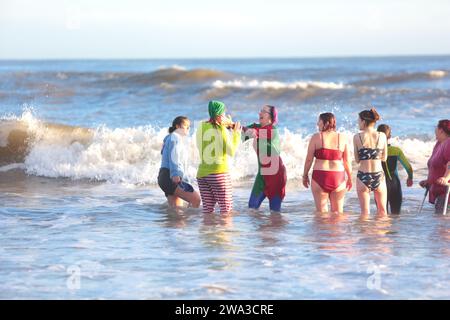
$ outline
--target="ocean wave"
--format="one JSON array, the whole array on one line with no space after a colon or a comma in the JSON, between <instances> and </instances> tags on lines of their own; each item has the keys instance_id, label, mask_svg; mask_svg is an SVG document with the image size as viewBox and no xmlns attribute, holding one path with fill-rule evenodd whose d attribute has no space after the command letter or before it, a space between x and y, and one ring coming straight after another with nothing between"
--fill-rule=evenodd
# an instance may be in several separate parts
<instances>
[{"instance_id":1,"label":"ocean wave","mask_svg":"<svg viewBox=\"0 0 450 320\"><path fill-rule=\"evenodd\" d=\"M182 71L187 71L187 68L186 67L174 64L174 65L168 67L164 65L160 66L157 68L158 70L171 69Z\"/></svg>"},{"instance_id":2,"label":"ocean wave","mask_svg":"<svg viewBox=\"0 0 450 320\"><path fill-rule=\"evenodd\" d=\"M26 169L24 164L22 163L12 163L7 165L1 166L0 167L0 172L5 172L18 169Z\"/></svg>"},{"instance_id":3,"label":"ocean wave","mask_svg":"<svg viewBox=\"0 0 450 320\"><path fill-rule=\"evenodd\" d=\"M56 178L86 179L128 184L156 184L161 158L160 152L163 139L167 133L167 129L150 126L111 129L106 127L100 127L91 129L54 124L48 124L26 114L16 120L16 130L24 130L27 139L23 139L24 144L22 149L10 149L8 153L17 152L21 154L22 164L17 164L18 154L13 157L3 152L9 145L0 148L0 160L2 171L21 168L28 174ZM301 178L308 144L311 135L280 129L281 153L290 180ZM257 171L257 159L250 140L239 146L235 157L230 162L232 180L252 180ZM428 159L436 142L410 138L401 139L395 136L391 143L400 146L410 160L415 169L424 170ZM194 140L195 131L188 139L190 162L187 174L194 181L199 161L198 154ZM0 124L0 137L7 132L5 119ZM350 152L352 155L352 132L344 132L350 144Z\"/></svg>"},{"instance_id":4,"label":"ocean wave","mask_svg":"<svg viewBox=\"0 0 450 320\"><path fill-rule=\"evenodd\" d=\"M358 81L351 84L356 86L365 85L378 85L400 83L404 82L434 80L444 78L448 76L449 72L444 70L433 70L426 72L404 73L375 77L364 80Z\"/></svg>"},{"instance_id":5,"label":"ocean wave","mask_svg":"<svg viewBox=\"0 0 450 320\"><path fill-rule=\"evenodd\" d=\"M346 88L347 86L342 83L327 82L313 81L304 81L288 82L260 80L235 80L227 81L217 80L213 82L212 87L220 89L228 88L241 89L251 89L274 90L279 90L316 89L322 89L337 90Z\"/></svg>"},{"instance_id":6,"label":"ocean wave","mask_svg":"<svg viewBox=\"0 0 450 320\"><path fill-rule=\"evenodd\" d=\"M58 72L14 72L8 75L17 85L26 87L30 89L36 88L46 91L58 91L61 85L68 84L72 87L78 83L81 85L85 84L89 86L96 85L105 85L114 87L121 86L157 86L163 83L178 83L182 82L193 83L200 83L218 79L227 79L231 76L225 72L209 69L193 69L189 70L180 66L175 65L170 67L162 67L150 72L74 72L70 71Z\"/></svg>"},{"instance_id":7,"label":"ocean wave","mask_svg":"<svg viewBox=\"0 0 450 320\"><path fill-rule=\"evenodd\" d=\"M220 78L227 77L227 74L223 72L210 69L197 69L187 70L182 68L176 67L172 67L168 68L163 68L149 73L145 73L135 74L128 76L126 80L136 83L147 84L154 84L158 85L162 83L166 83L187 82L191 83L196 82L204 82L208 80L216 79Z\"/></svg>"},{"instance_id":8,"label":"ocean wave","mask_svg":"<svg viewBox=\"0 0 450 320\"><path fill-rule=\"evenodd\" d=\"M319 96L324 97L338 93L343 90L351 87L342 83L311 81L304 81L288 82L261 80L247 80L235 79L233 80L217 80L212 83L210 87L203 92L203 98L207 100L218 98L223 98L231 95L240 94L245 95L245 99L252 100L276 100L281 99L284 101L298 102Z\"/></svg>"}]
</instances>

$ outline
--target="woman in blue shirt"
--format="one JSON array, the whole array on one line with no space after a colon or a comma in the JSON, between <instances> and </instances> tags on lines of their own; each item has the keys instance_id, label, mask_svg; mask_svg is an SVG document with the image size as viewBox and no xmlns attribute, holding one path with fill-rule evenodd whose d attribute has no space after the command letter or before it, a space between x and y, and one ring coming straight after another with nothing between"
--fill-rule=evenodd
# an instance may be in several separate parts
<instances>
[{"instance_id":1,"label":"woman in blue shirt","mask_svg":"<svg viewBox=\"0 0 450 320\"><path fill-rule=\"evenodd\" d=\"M182 179L185 177L185 170L187 162L186 157L188 153L184 146L183 139L189 134L190 122L187 117L179 116L174 119L172 125L169 129L169 133L164 139L163 146L161 151L162 157L161 166L158 177L158 184L165 194L171 207L178 207L183 206L183 200L189 203L193 207L198 208L201 202L199 193L195 191L191 185Z\"/></svg>"}]
</instances>

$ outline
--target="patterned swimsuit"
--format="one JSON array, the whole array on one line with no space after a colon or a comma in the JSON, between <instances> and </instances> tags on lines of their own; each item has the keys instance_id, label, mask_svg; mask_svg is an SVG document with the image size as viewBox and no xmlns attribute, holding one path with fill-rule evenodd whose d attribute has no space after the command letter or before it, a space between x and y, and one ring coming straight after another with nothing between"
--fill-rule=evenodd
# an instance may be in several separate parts
<instances>
[{"instance_id":1,"label":"patterned swimsuit","mask_svg":"<svg viewBox=\"0 0 450 320\"><path fill-rule=\"evenodd\" d=\"M383 171L375 172L366 172L358 171L357 177L370 191L374 191L380 186L381 180L384 175ZM365 148L360 134L358 134L361 142L362 148L358 150L358 155L360 160L379 160L382 150L378 148L380 134L378 134L378 138L377 143L375 148Z\"/></svg>"}]
</instances>

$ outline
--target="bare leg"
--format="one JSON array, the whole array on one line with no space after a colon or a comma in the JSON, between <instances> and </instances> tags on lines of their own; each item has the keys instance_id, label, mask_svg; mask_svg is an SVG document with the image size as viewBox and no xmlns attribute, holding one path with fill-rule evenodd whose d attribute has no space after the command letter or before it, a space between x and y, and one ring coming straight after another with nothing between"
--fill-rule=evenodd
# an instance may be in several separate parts
<instances>
[{"instance_id":1,"label":"bare leg","mask_svg":"<svg viewBox=\"0 0 450 320\"><path fill-rule=\"evenodd\" d=\"M346 186L346 182L344 181L336 190L330 193L330 197L331 211L334 212L339 213L343 213L344 211L343 209L345 197L346 191L347 193Z\"/></svg>"},{"instance_id":2,"label":"bare leg","mask_svg":"<svg viewBox=\"0 0 450 320\"><path fill-rule=\"evenodd\" d=\"M192 207L197 208L200 206L201 200L199 193L195 191L193 192L188 192L178 187L177 187L174 193L174 196L182 199L189 203Z\"/></svg>"},{"instance_id":3,"label":"bare leg","mask_svg":"<svg viewBox=\"0 0 450 320\"><path fill-rule=\"evenodd\" d=\"M358 179L356 179L357 183L357 191L361 209L361 215L366 216L370 215L370 190Z\"/></svg>"},{"instance_id":4,"label":"bare leg","mask_svg":"<svg viewBox=\"0 0 450 320\"><path fill-rule=\"evenodd\" d=\"M386 184L384 178L382 178L380 185L374 192L375 200L377 204L377 212L378 216L386 216L387 214L386 204L387 202L387 189Z\"/></svg>"},{"instance_id":5,"label":"bare leg","mask_svg":"<svg viewBox=\"0 0 450 320\"><path fill-rule=\"evenodd\" d=\"M328 212L328 203L329 194L323 191L321 187L312 179L311 180L311 188L313 195L316 207L317 212Z\"/></svg>"},{"instance_id":6,"label":"bare leg","mask_svg":"<svg viewBox=\"0 0 450 320\"><path fill-rule=\"evenodd\" d=\"M167 201L168 199L169 206L174 208L177 207L183 207L183 200L175 195L170 195L172 196L167 196Z\"/></svg>"}]
</instances>

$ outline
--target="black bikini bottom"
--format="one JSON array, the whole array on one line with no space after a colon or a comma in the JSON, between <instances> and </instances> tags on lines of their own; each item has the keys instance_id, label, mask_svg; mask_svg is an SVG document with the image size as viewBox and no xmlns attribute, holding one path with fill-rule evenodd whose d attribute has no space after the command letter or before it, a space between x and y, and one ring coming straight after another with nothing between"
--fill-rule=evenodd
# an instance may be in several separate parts
<instances>
[{"instance_id":1,"label":"black bikini bottom","mask_svg":"<svg viewBox=\"0 0 450 320\"><path fill-rule=\"evenodd\" d=\"M377 189L380 185L381 180L383 176L383 171L370 173L370 172L365 173L367 172L358 171L357 176L358 179L371 191L373 191Z\"/></svg>"}]
</instances>

